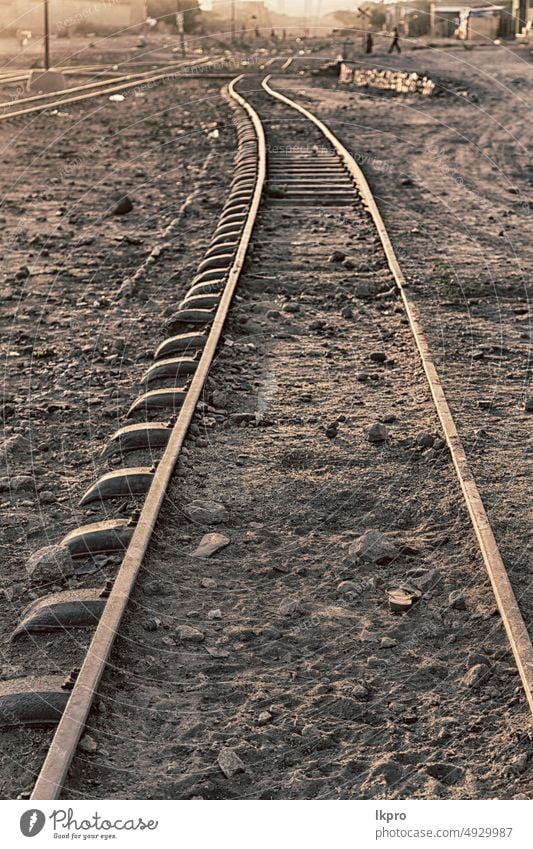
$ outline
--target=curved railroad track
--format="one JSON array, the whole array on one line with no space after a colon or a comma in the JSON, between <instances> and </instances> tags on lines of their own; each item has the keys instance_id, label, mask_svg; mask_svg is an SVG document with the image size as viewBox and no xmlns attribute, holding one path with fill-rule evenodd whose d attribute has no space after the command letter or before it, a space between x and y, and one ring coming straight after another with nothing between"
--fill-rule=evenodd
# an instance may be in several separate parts
<instances>
[{"instance_id":1,"label":"curved railroad track","mask_svg":"<svg viewBox=\"0 0 533 849\"><path fill-rule=\"evenodd\" d=\"M276 91L267 77L251 97L244 94L241 76L228 86L228 95L235 113L238 147L230 192L210 244L187 293L166 324L173 332L156 347L153 364L140 379L144 389L124 414L135 421L114 433L102 450L103 459L119 456L125 465L104 474L81 496L81 504L101 504L106 519L70 531L61 542L75 559L90 559L106 553L124 553L112 586L40 598L24 613L16 634L38 634L77 627L95 627L94 635L79 669L60 675L18 678L0 685L0 715L3 725L58 725L31 796L33 800L59 797L150 541L186 436L212 364L247 255L261 200L265 199L265 209L297 208L304 218L307 206L311 217L317 207L338 210L356 208L370 215L408 320L475 533L530 707L533 711L533 649L442 388L416 313L407 295L400 267L369 186L352 156L327 127L307 109ZM298 147L280 144L267 147L264 128L280 120L279 108L288 127L298 121L303 132L311 135ZM110 517L105 508L127 497L139 499L140 511L130 518ZM135 450L161 454L157 465L128 467L128 454ZM279 110L271 120L268 104L275 102Z\"/></svg>"}]
</instances>

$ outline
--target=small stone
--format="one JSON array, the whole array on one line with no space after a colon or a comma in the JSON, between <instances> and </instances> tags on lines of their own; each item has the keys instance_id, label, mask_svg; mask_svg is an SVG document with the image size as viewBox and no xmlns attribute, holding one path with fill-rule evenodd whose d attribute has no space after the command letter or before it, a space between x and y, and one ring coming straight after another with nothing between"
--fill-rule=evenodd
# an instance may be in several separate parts
<instances>
[{"instance_id":1,"label":"small stone","mask_svg":"<svg viewBox=\"0 0 533 849\"><path fill-rule=\"evenodd\" d=\"M81 739L78 745L80 750L87 754L93 754L97 752L98 746L96 742L91 736L86 734Z\"/></svg>"},{"instance_id":2,"label":"small stone","mask_svg":"<svg viewBox=\"0 0 533 849\"><path fill-rule=\"evenodd\" d=\"M236 774L245 771L245 765L236 752L228 748L222 748L218 755L217 762L222 772L226 778L230 778Z\"/></svg>"},{"instance_id":3,"label":"small stone","mask_svg":"<svg viewBox=\"0 0 533 849\"><path fill-rule=\"evenodd\" d=\"M433 448L438 451L443 450L446 446L446 441L439 437L437 437L436 439L435 437L433 444Z\"/></svg>"},{"instance_id":4,"label":"small stone","mask_svg":"<svg viewBox=\"0 0 533 849\"><path fill-rule=\"evenodd\" d=\"M228 402L228 393L223 390L214 390L212 394L212 402L214 407L218 409L224 409Z\"/></svg>"},{"instance_id":5,"label":"small stone","mask_svg":"<svg viewBox=\"0 0 533 849\"><path fill-rule=\"evenodd\" d=\"M263 726L269 723L273 720L273 716L272 715L269 711L265 710L260 713L258 717L258 724L262 726Z\"/></svg>"},{"instance_id":6,"label":"small stone","mask_svg":"<svg viewBox=\"0 0 533 849\"><path fill-rule=\"evenodd\" d=\"M376 351L371 353L370 354L370 358L373 362L382 363L386 362L387 358L387 354L381 351Z\"/></svg>"},{"instance_id":7,"label":"small stone","mask_svg":"<svg viewBox=\"0 0 533 849\"><path fill-rule=\"evenodd\" d=\"M216 581L213 578L205 577L201 579L200 584L202 588L215 588L217 585Z\"/></svg>"},{"instance_id":8,"label":"small stone","mask_svg":"<svg viewBox=\"0 0 533 849\"><path fill-rule=\"evenodd\" d=\"M230 538L222 534L215 533L211 533L203 536L198 546L191 556L193 557L206 559L216 552L225 547L230 543Z\"/></svg>"},{"instance_id":9,"label":"small stone","mask_svg":"<svg viewBox=\"0 0 533 849\"><path fill-rule=\"evenodd\" d=\"M184 509L185 514L194 522L209 524L210 523L215 524L228 521L228 513L223 504L210 500L195 500L186 506Z\"/></svg>"},{"instance_id":10,"label":"small stone","mask_svg":"<svg viewBox=\"0 0 533 849\"><path fill-rule=\"evenodd\" d=\"M371 668L383 667L388 662L381 658L374 656L369 656L366 661L367 666Z\"/></svg>"},{"instance_id":11,"label":"small stone","mask_svg":"<svg viewBox=\"0 0 533 849\"><path fill-rule=\"evenodd\" d=\"M356 699L361 700L365 700L369 697L370 693L370 689L366 685L362 683L357 683L354 687L351 692L351 696Z\"/></svg>"},{"instance_id":12,"label":"small stone","mask_svg":"<svg viewBox=\"0 0 533 849\"><path fill-rule=\"evenodd\" d=\"M435 437L427 432L422 432L417 435L416 440L417 445L421 447L432 447L434 444Z\"/></svg>"},{"instance_id":13,"label":"small stone","mask_svg":"<svg viewBox=\"0 0 533 849\"><path fill-rule=\"evenodd\" d=\"M185 625L181 625L176 628L177 635L180 641L186 642L199 643L205 639L205 635L199 630L191 626Z\"/></svg>"},{"instance_id":14,"label":"small stone","mask_svg":"<svg viewBox=\"0 0 533 849\"><path fill-rule=\"evenodd\" d=\"M399 553L395 545L387 539L383 533L378 530L373 529L369 529L352 544L349 549L349 554L371 563L385 563L395 559Z\"/></svg>"},{"instance_id":15,"label":"small stone","mask_svg":"<svg viewBox=\"0 0 533 849\"><path fill-rule=\"evenodd\" d=\"M208 610L207 618L212 621L214 620L218 620L222 619L222 614L221 610L217 608L218 609L213 609L209 611Z\"/></svg>"},{"instance_id":16,"label":"small stone","mask_svg":"<svg viewBox=\"0 0 533 849\"><path fill-rule=\"evenodd\" d=\"M524 404L524 408L526 412L533 412L533 397L530 397L525 400Z\"/></svg>"},{"instance_id":17,"label":"small stone","mask_svg":"<svg viewBox=\"0 0 533 849\"><path fill-rule=\"evenodd\" d=\"M479 663L471 667L464 676L461 681L461 684L464 689L475 689L479 687L487 677L489 673L488 667L484 664Z\"/></svg>"},{"instance_id":18,"label":"small stone","mask_svg":"<svg viewBox=\"0 0 533 849\"><path fill-rule=\"evenodd\" d=\"M117 216L124 215L130 213L133 209L133 204L130 198L126 194L119 199L115 205L112 210L112 214Z\"/></svg>"},{"instance_id":19,"label":"small stone","mask_svg":"<svg viewBox=\"0 0 533 849\"><path fill-rule=\"evenodd\" d=\"M360 382L367 382L370 376L368 372L362 372L357 372L356 375L356 380Z\"/></svg>"},{"instance_id":20,"label":"small stone","mask_svg":"<svg viewBox=\"0 0 533 849\"><path fill-rule=\"evenodd\" d=\"M48 580L58 580L74 572L74 566L70 552L66 546L56 545L50 545L42 548L30 556L26 564L26 572L29 578L34 578Z\"/></svg>"},{"instance_id":21,"label":"small stone","mask_svg":"<svg viewBox=\"0 0 533 849\"><path fill-rule=\"evenodd\" d=\"M353 596L358 596L360 593L360 585L353 581L346 580L339 583L337 587L337 592L344 595Z\"/></svg>"},{"instance_id":22,"label":"small stone","mask_svg":"<svg viewBox=\"0 0 533 849\"><path fill-rule=\"evenodd\" d=\"M161 620L155 617L151 617L143 622L143 627L145 631L151 632L155 632L160 628L161 624Z\"/></svg>"},{"instance_id":23,"label":"small stone","mask_svg":"<svg viewBox=\"0 0 533 849\"><path fill-rule=\"evenodd\" d=\"M450 608L458 610L466 610L467 606L462 590L455 590L450 592L448 598L448 604Z\"/></svg>"},{"instance_id":24,"label":"small stone","mask_svg":"<svg viewBox=\"0 0 533 849\"><path fill-rule=\"evenodd\" d=\"M300 306L297 302L293 301L289 301L284 304L282 308L284 312L291 313L296 313L300 312Z\"/></svg>"},{"instance_id":25,"label":"small stone","mask_svg":"<svg viewBox=\"0 0 533 849\"><path fill-rule=\"evenodd\" d=\"M55 496L50 490L44 490L39 493L39 501L44 504L48 504L53 503L57 500Z\"/></svg>"},{"instance_id":26,"label":"small stone","mask_svg":"<svg viewBox=\"0 0 533 849\"><path fill-rule=\"evenodd\" d=\"M303 726L300 733L302 737L309 739L316 739L321 736L320 732L315 726L311 724L306 724L308 725Z\"/></svg>"},{"instance_id":27,"label":"small stone","mask_svg":"<svg viewBox=\"0 0 533 849\"><path fill-rule=\"evenodd\" d=\"M380 422L376 422L366 429L366 437L369 442L374 443L380 443L387 440L389 434L386 426Z\"/></svg>"},{"instance_id":28,"label":"small stone","mask_svg":"<svg viewBox=\"0 0 533 849\"><path fill-rule=\"evenodd\" d=\"M322 329L326 326L327 322L325 320L317 319L316 319L309 324L309 330L313 331L314 330L318 330Z\"/></svg>"},{"instance_id":29,"label":"small stone","mask_svg":"<svg viewBox=\"0 0 533 849\"><path fill-rule=\"evenodd\" d=\"M334 250L328 258L328 263L339 263L343 262L346 258L346 254L338 250Z\"/></svg>"},{"instance_id":30,"label":"small stone","mask_svg":"<svg viewBox=\"0 0 533 849\"><path fill-rule=\"evenodd\" d=\"M342 309L341 313L341 317L347 319L351 319L354 317L353 310L351 306L347 306Z\"/></svg>"},{"instance_id":31,"label":"small stone","mask_svg":"<svg viewBox=\"0 0 533 849\"><path fill-rule=\"evenodd\" d=\"M283 616L291 616L298 613L301 613L302 611L301 603L296 599L284 599L280 604L278 610L279 614Z\"/></svg>"},{"instance_id":32,"label":"small stone","mask_svg":"<svg viewBox=\"0 0 533 849\"><path fill-rule=\"evenodd\" d=\"M386 636L381 639L380 643L380 647L384 649L386 649L393 648L397 646L397 640L396 640Z\"/></svg>"}]
</instances>

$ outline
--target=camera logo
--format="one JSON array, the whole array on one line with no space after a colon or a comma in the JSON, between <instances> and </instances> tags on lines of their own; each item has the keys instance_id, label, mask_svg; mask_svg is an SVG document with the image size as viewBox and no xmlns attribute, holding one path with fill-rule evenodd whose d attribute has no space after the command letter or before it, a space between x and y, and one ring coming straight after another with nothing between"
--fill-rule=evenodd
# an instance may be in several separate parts
<instances>
[{"instance_id":1,"label":"camera logo","mask_svg":"<svg viewBox=\"0 0 533 849\"><path fill-rule=\"evenodd\" d=\"M20 828L23 835L27 837L33 837L40 833L44 826L46 821L45 813L37 809L32 809L25 812L20 819Z\"/></svg>"}]
</instances>

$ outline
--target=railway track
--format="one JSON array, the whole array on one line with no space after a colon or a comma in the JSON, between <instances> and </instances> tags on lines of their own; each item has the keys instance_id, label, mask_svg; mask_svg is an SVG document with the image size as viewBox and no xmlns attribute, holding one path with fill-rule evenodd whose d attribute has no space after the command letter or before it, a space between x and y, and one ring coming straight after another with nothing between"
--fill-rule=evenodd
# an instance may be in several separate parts
<instances>
[{"instance_id":1,"label":"railway track","mask_svg":"<svg viewBox=\"0 0 533 849\"><path fill-rule=\"evenodd\" d=\"M368 232L368 215L372 219L387 266L387 273L394 279L412 332L501 615L529 704L533 709L533 650L478 492L413 307L407 297L402 274L372 194L357 164L339 141L312 113L277 92L266 78L262 90L245 93L241 77L229 85L229 96L235 112L239 143L230 193L205 257L186 295L166 324L172 332L156 347L153 364L141 378L142 391L124 414L135 421L114 433L102 450L102 458L119 457L125 465L104 474L81 496L81 504L100 504L106 518L68 533L61 542L78 561L112 553L124 554L112 585L39 599L23 615L16 636L32 634L38 640L45 631L94 626L94 635L80 668L62 675L22 678L0 685L0 712L4 725L58 725L33 791L31 799L54 799L60 794L146 552L229 315L232 300L244 266L262 197L267 210L275 210L278 218L297 210L297 231L303 235L319 209L338 216L345 226L354 212L354 223ZM107 508L126 498L139 500L139 512L130 518L108 517ZM151 465L129 467L128 455L141 451L149 456ZM283 128L301 129L301 144L293 132L283 133Z\"/></svg>"},{"instance_id":2,"label":"railway track","mask_svg":"<svg viewBox=\"0 0 533 849\"><path fill-rule=\"evenodd\" d=\"M61 107L91 100L95 98L118 95L136 88L142 85L147 86L166 81L177 76L185 70L208 66L219 60L202 58L196 60L170 64L156 71L152 70L131 73L112 79L98 80L64 89L63 91L50 94L39 94L0 103L0 122L60 108Z\"/></svg>"}]
</instances>

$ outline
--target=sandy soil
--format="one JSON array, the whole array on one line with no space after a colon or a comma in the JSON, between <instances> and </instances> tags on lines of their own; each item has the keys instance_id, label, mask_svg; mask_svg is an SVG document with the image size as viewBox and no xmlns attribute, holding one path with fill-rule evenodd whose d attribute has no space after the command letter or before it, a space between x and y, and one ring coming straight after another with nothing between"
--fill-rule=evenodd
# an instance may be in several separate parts
<instances>
[{"instance_id":1,"label":"sandy soil","mask_svg":"<svg viewBox=\"0 0 533 849\"><path fill-rule=\"evenodd\" d=\"M92 743L77 755L65 789L65 797L198 798L507 798L531 792L528 713L446 451L418 445L420 432L438 438L438 425L407 328L371 227L361 212L344 210L290 212L278 206L264 211L223 345L160 523L87 731ZM4 570L4 675L21 674L30 661L38 671L64 670L65 655L74 664L90 635L64 637L7 648L6 638L24 601L46 590L25 577L26 554L79 522L76 498L96 475L94 456L135 393L131 385L161 335L161 311L172 308L188 282L214 222L230 169L229 128L215 146L206 124L230 121L215 87L189 95L187 117L162 90L119 125L120 139L109 138L109 111L90 122L69 121L70 158L83 166L69 182L59 170L57 145L39 151L34 134L20 133L23 156L14 161L14 130L2 130L6 173L13 175L3 212L11 237L4 257L15 272L28 264L32 276L6 274L2 322L10 327L7 379L8 436L21 435L20 450L6 473L34 476L38 493L23 487L2 501L3 529L8 544ZM526 446L529 420L521 410L525 366L524 312L513 312L525 294L518 258L528 261L523 195L531 189L519 140L504 147L520 196L509 192L471 145L454 143L468 116L472 140L493 146L487 118L506 128L517 118L505 86L532 73L517 54L504 54L500 82L487 83L492 59L476 50L463 67L464 51L402 55L399 62L465 84L478 102L450 96L428 101L361 95L317 78L274 82L316 107L354 150L374 159L365 162L438 354L444 379L502 544L527 613L527 575L520 559L527 530ZM3 793L10 798L28 789L47 740L38 731L3 734ZM141 264L183 199L199 183L210 188L207 205L195 200L192 215L131 297L117 297L116 288ZM353 545L368 528L381 531L396 548L396 555L377 565L357 556ZM409 614L395 616L387 607L385 588L406 580L423 594ZM226 506L222 524L194 524L184 510L193 499L209 497ZM207 531L227 533L231 544L206 562L190 556ZM131 216L110 219L111 194L125 186L137 200ZM502 368L519 373L506 384L505 404L480 410ZM366 441L365 428L386 418L390 439L381 447ZM217 759L228 748L242 759L242 771L225 778ZM272 138L295 140L278 109ZM515 225L511 240L498 236L498 216ZM327 261L335 248L347 254L348 267ZM513 520L512 532L503 527L502 494ZM482 468L479 429L492 464ZM34 155L43 188L26 167ZM339 433L330 440L324 430L337 419ZM486 353L472 359L472 341ZM199 172L214 145L206 176ZM114 570L110 562L92 586ZM384 351L385 364L370 358ZM357 297L361 282L371 291Z\"/></svg>"}]
</instances>

